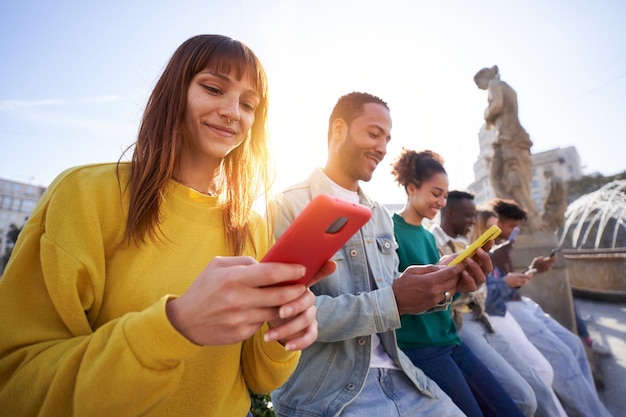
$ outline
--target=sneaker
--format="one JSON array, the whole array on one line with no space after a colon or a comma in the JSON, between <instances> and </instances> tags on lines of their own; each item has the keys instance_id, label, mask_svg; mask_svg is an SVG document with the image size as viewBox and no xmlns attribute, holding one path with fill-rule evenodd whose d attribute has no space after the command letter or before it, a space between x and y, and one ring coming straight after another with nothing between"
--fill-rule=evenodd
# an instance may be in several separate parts
<instances>
[{"instance_id":1,"label":"sneaker","mask_svg":"<svg viewBox=\"0 0 626 417\"><path fill-rule=\"evenodd\" d=\"M612 354L611 350L609 347L605 346L598 342L594 340L593 339L591 346L591 350L595 353L602 356L607 356Z\"/></svg>"}]
</instances>

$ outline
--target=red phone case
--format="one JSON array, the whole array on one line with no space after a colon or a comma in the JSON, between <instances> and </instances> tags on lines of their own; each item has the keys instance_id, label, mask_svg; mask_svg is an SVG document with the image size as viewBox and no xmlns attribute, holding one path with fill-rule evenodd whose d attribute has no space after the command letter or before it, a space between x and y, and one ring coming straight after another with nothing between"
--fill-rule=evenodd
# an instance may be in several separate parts
<instances>
[{"instance_id":1,"label":"red phone case","mask_svg":"<svg viewBox=\"0 0 626 417\"><path fill-rule=\"evenodd\" d=\"M297 263L306 266L306 274L298 280L279 284L284 285L295 283L307 283L328 261L371 217L371 210L362 205L348 202L329 195L319 195L313 199L289 226L263 258L261 262Z\"/></svg>"}]
</instances>

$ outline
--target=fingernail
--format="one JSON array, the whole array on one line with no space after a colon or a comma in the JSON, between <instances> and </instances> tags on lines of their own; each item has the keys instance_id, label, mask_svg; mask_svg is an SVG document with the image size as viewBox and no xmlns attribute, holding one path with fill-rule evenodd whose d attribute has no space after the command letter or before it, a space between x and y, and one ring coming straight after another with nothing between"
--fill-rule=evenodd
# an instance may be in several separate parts
<instances>
[{"instance_id":1,"label":"fingernail","mask_svg":"<svg viewBox=\"0 0 626 417\"><path fill-rule=\"evenodd\" d=\"M274 340L275 336L275 332L269 331L265 333L264 337L264 341L266 342L270 342Z\"/></svg>"},{"instance_id":2,"label":"fingernail","mask_svg":"<svg viewBox=\"0 0 626 417\"><path fill-rule=\"evenodd\" d=\"M290 352L294 350L295 350L295 345L292 343L287 343L284 348L285 348L286 351Z\"/></svg>"},{"instance_id":3,"label":"fingernail","mask_svg":"<svg viewBox=\"0 0 626 417\"><path fill-rule=\"evenodd\" d=\"M282 307L279 311L279 315L281 319L283 319L289 317L293 314L293 308L290 306L285 306L287 307Z\"/></svg>"}]
</instances>

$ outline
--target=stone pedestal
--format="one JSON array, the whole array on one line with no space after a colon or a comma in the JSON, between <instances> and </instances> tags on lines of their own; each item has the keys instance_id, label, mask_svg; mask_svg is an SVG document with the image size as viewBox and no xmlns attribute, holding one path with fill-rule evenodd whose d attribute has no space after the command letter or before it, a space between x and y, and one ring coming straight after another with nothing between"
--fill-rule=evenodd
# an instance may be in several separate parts
<instances>
[{"instance_id":1,"label":"stone pedestal","mask_svg":"<svg viewBox=\"0 0 626 417\"><path fill-rule=\"evenodd\" d=\"M557 259L552 270L535 275L533 279L521 289L521 293L537 302L543 309L565 327L576 333L576 323L574 313L573 297L565 264L562 256L557 253ZM536 232L531 234L520 234L511 253L515 271L522 272L526 270L534 258L540 256L548 256L551 250L558 245L555 233Z\"/></svg>"}]
</instances>

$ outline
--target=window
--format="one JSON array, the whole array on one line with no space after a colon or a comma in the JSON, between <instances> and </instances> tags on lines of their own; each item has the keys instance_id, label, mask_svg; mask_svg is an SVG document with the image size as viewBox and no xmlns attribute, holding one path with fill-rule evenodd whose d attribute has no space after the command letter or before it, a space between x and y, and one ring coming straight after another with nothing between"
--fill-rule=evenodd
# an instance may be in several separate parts
<instances>
[{"instance_id":1,"label":"window","mask_svg":"<svg viewBox=\"0 0 626 417\"><path fill-rule=\"evenodd\" d=\"M12 198L7 195L6 194L3 198L2 196L2 205L0 205L0 208L2 208L6 210L10 210L11 208L11 204L13 200Z\"/></svg>"},{"instance_id":2,"label":"window","mask_svg":"<svg viewBox=\"0 0 626 417\"><path fill-rule=\"evenodd\" d=\"M28 200L24 199L22 203L21 211L30 213L31 212L32 212L35 207L36 203L36 201L32 200Z\"/></svg>"},{"instance_id":3,"label":"window","mask_svg":"<svg viewBox=\"0 0 626 417\"><path fill-rule=\"evenodd\" d=\"M12 201L11 208L9 208L13 211L17 211L20 209L21 203L21 199L17 198L14 198Z\"/></svg>"}]
</instances>

